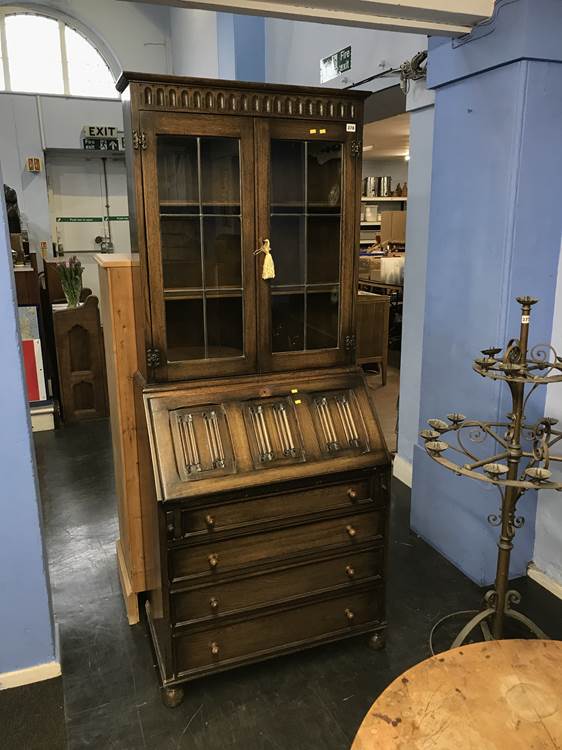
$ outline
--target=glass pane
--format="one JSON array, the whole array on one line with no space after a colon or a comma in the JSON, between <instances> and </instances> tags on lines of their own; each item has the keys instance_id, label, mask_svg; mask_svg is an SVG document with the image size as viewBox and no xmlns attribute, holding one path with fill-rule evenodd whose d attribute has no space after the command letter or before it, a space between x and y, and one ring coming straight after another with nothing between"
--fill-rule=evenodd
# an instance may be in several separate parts
<instances>
[{"instance_id":1,"label":"glass pane","mask_svg":"<svg viewBox=\"0 0 562 750\"><path fill-rule=\"evenodd\" d=\"M203 358L205 353L204 336L203 297L195 297L190 299L166 300L165 305L167 340L167 355L168 361L177 361L199 359Z\"/></svg>"},{"instance_id":2,"label":"glass pane","mask_svg":"<svg viewBox=\"0 0 562 750\"><path fill-rule=\"evenodd\" d=\"M243 309L241 296L207 296L206 305L207 318L208 346L207 357L211 358L226 357L238 357L243 355Z\"/></svg>"},{"instance_id":3,"label":"glass pane","mask_svg":"<svg viewBox=\"0 0 562 750\"><path fill-rule=\"evenodd\" d=\"M201 252L200 221L199 217L170 217L162 216L161 221L161 236L164 290L184 288L201 288L203 284L202 275Z\"/></svg>"},{"instance_id":4,"label":"glass pane","mask_svg":"<svg viewBox=\"0 0 562 750\"><path fill-rule=\"evenodd\" d=\"M273 139L271 143L270 238L277 276L271 283L274 293L272 297L272 350L276 352L331 348L338 347L341 223L342 143L323 141L282 141Z\"/></svg>"},{"instance_id":5,"label":"glass pane","mask_svg":"<svg viewBox=\"0 0 562 750\"><path fill-rule=\"evenodd\" d=\"M11 85L12 91L59 94L64 94L59 26L58 21L43 16L27 14L10 15L5 18L5 26Z\"/></svg>"},{"instance_id":6,"label":"glass pane","mask_svg":"<svg viewBox=\"0 0 562 750\"><path fill-rule=\"evenodd\" d=\"M341 203L341 143L317 141L307 143L307 203L311 210L327 208L333 210L339 207Z\"/></svg>"},{"instance_id":7,"label":"glass pane","mask_svg":"<svg viewBox=\"0 0 562 750\"><path fill-rule=\"evenodd\" d=\"M338 342L338 324L339 302L338 287L334 287L331 291L320 291L310 290L307 294L306 304L307 308L306 349L322 349L337 348Z\"/></svg>"},{"instance_id":8,"label":"glass pane","mask_svg":"<svg viewBox=\"0 0 562 750\"><path fill-rule=\"evenodd\" d=\"M302 207L305 196L304 176L305 172L304 165L305 143L300 141L292 141L272 140L271 145L271 200L272 208L277 205L277 209L281 210L285 208Z\"/></svg>"},{"instance_id":9,"label":"glass pane","mask_svg":"<svg viewBox=\"0 0 562 750\"><path fill-rule=\"evenodd\" d=\"M157 156L161 243L166 314L168 361L240 357L244 355L243 280L239 140L232 138L166 136L159 138Z\"/></svg>"},{"instance_id":10,"label":"glass pane","mask_svg":"<svg viewBox=\"0 0 562 750\"><path fill-rule=\"evenodd\" d=\"M68 68L68 73L70 94L93 97L118 98L118 93L115 88L115 83L109 68L99 53L84 37L69 26L65 26L65 39Z\"/></svg>"},{"instance_id":11,"label":"glass pane","mask_svg":"<svg viewBox=\"0 0 562 750\"><path fill-rule=\"evenodd\" d=\"M307 283L335 283L339 282L340 256L340 216L309 216L307 223L308 228L307 241Z\"/></svg>"},{"instance_id":12,"label":"glass pane","mask_svg":"<svg viewBox=\"0 0 562 750\"><path fill-rule=\"evenodd\" d=\"M293 293L283 294L274 293L271 298L272 304L272 351L277 352L300 351L304 350L304 326L305 312L304 305L305 297L303 293L297 291Z\"/></svg>"},{"instance_id":13,"label":"glass pane","mask_svg":"<svg viewBox=\"0 0 562 750\"><path fill-rule=\"evenodd\" d=\"M229 138L200 138L201 156L201 200L204 205L224 207L226 213L239 213L240 195L240 174L239 143L237 139Z\"/></svg>"},{"instance_id":14,"label":"glass pane","mask_svg":"<svg viewBox=\"0 0 562 750\"><path fill-rule=\"evenodd\" d=\"M158 186L161 212L170 213L186 212L199 214L198 172L197 163L197 138L189 137L159 137L157 155Z\"/></svg>"},{"instance_id":15,"label":"glass pane","mask_svg":"<svg viewBox=\"0 0 562 750\"><path fill-rule=\"evenodd\" d=\"M272 286L304 284L305 278L305 216L273 215L270 221L270 241L275 264L275 277L272 281Z\"/></svg>"},{"instance_id":16,"label":"glass pane","mask_svg":"<svg viewBox=\"0 0 562 750\"><path fill-rule=\"evenodd\" d=\"M234 287L240 288L242 284L241 249L241 226L239 217L221 216L204 216L203 221L203 252L205 272L205 288Z\"/></svg>"}]
</instances>

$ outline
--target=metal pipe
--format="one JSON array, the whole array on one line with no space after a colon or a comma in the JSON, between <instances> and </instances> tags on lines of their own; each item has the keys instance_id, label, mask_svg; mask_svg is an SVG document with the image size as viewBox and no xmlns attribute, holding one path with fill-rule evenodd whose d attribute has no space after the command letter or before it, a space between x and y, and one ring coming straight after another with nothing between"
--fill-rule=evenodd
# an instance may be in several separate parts
<instances>
[{"instance_id":1,"label":"metal pipe","mask_svg":"<svg viewBox=\"0 0 562 750\"><path fill-rule=\"evenodd\" d=\"M364 84L376 79L389 75L396 75L400 73L400 68L390 68L383 71L361 80L344 87L343 86L343 90L348 90Z\"/></svg>"},{"instance_id":2,"label":"metal pipe","mask_svg":"<svg viewBox=\"0 0 562 750\"><path fill-rule=\"evenodd\" d=\"M110 217L110 208L108 187L106 157L102 157L102 164L104 180L105 197L106 203L105 202L108 236L109 242L112 246L111 222Z\"/></svg>"}]
</instances>

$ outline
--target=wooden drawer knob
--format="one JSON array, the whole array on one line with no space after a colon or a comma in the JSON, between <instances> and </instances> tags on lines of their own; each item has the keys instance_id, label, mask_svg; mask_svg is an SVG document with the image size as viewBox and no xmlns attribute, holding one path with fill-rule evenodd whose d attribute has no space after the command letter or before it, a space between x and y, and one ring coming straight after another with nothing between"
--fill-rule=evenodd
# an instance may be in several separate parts
<instances>
[{"instance_id":1,"label":"wooden drawer knob","mask_svg":"<svg viewBox=\"0 0 562 750\"><path fill-rule=\"evenodd\" d=\"M209 530L210 530L214 529L215 525L215 518L211 515L207 515L205 518L205 522Z\"/></svg>"},{"instance_id":2,"label":"wooden drawer knob","mask_svg":"<svg viewBox=\"0 0 562 750\"><path fill-rule=\"evenodd\" d=\"M218 566L219 558L218 554L214 553L213 553L208 556L208 560L210 567L214 569Z\"/></svg>"},{"instance_id":3,"label":"wooden drawer knob","mask_svg":"<svg viewBox=\"0 0 562 750\"><path fill-rule=\"evenodd\" d=\"M345 614L348 621L351 622L353 621L355 616L352 610L348 608L345 609Z\"/></svg>"},{"instance_id":4,"label":"wooden drawer knob","mask_svg":"<svg viewBox=\"0 0 562 750\"><path fill-rule=\"evenodd\" d=\"M356 490L350 487L347 491L347 495L350 500L350 501L355 502L358 498L358 494Z\"/></svg>"},{"instance_id":5,"label":"wooden drawer knob","mask_svg":"<svg viewBox=\"0 0 562 750\"><path fill-rule=\"evenodd\" d=\"M209 602L210 606L213 611L215 611L217 610L219 605L218 600L214 597L212 597Z\"/></svg>"},{"instance_id":6,"label":"wooden drawer knob","mask_svg":"<svg viewBox=\"0 0 562 750\"><path fill-rule=\"evenodd\" d=\"M211 652L213 656L215 656L219 654L219 647L218 643L214 642L212 642L211 645Z\"/></svg>"},{"instance_id":7,"label":"wooden drawer knob","mask_svg":"<svg viewBox=\"0 0 562 750\"><path fill-rule=\"evenodd\" d=\"M351 539L355 537L357 532L356 532L355 528L351 525L347 525L346 528L347 533Z\"/></svg>"},{"instance_id":8,"label":"wooden drawer knob","mask_svg":"<svg viewBox=\"0 0 562 750\"><path fill-rule=\"evenodd\" d=\"M354 568L350 565L349 564L346 568L346 573L349 578L354 578L355 574L355 572Z\"/></svg>"}]
</instances>

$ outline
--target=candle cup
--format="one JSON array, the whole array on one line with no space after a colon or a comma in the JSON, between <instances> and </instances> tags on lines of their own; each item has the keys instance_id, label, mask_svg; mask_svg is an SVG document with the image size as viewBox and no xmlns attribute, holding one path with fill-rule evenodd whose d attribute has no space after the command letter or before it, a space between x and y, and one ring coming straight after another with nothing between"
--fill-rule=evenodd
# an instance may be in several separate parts
<instances>
[{"instance_id":1,"label":"candle cup","mask_svg":"<svg viewBox=\"0 0 562 750\"><path fill-rule=\"evenodd\" d=\"M449 424L442 420L437 418L433 418L428 420L428 424L434 429L440 432L444 432L450 428Z\"/></svg>"},{"instance_id":2,"label":"candle cup","mask_svg":"<svg viewBox=\"0 0 562 750\"><path fill-rule=\"evenodd\" d=\"M530 467L525 470L525 474L530 480L530 481L538 483L546 481L550 478L552 473L547 469L539 467Z\"/></svg>"},{"instance_id":3,"label":"candle cup","mask_svg":"<svg viewBox=\"0 0 562 750\"><path fill-rule=\"evenodd\" d=\"M464 415L460 413L451 413L447 415L447 417L453 424L458 424L462 422L466 419L465 415Z\"/></svg>"},{"instance_id":4,"label":"candle cup","mask_svg":"<svg viewBox=\"0 0 562 750\"><path fill-rule=\"evenodd\" d=\"M421 431L420 435L425 441L429 441L438 439L440 435L439 431L428 429L423 429L425 430Z\"/></svg>"},{"instance_id":5,"label":"candle cup","mask_svg":"<svg viewBox=\"0 0 562 750\"><path fill-rule=\"evenodd\" d=\"M439 455L445 451L450 446L446 442L442 441L428 441L425 445L427 451L432 455Z\"/></svg>"},{"instance_id":6,"label":"candle cup","mask_svg":"<svg viewBox=\"0 0 562 750\"><path fill-rule=\"evenodd\" d=\"M499 479L503 475L508 473L508 468L506 465L498 463L491 463L483 465L484 472L492 479Z\"/></svg>"}]
</instances>

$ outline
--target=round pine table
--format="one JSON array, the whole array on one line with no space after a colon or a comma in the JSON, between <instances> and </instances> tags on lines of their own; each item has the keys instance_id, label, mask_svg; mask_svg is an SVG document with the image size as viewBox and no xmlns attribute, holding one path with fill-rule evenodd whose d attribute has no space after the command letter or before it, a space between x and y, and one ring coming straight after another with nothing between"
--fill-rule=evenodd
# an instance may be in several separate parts
<instances>
[{"instance_id":1,"label":"round pine table","mask_svg":"<svg viewBox=\"0 0 562 750\"><path fill-rule=\"evenodd\" d=\"M421 662L396 679L377 699L364 719L352 745L352 750L562 750L562 642L546 640L501 640L468 645L448 651Z\"/></svg>"}]
</instances>

